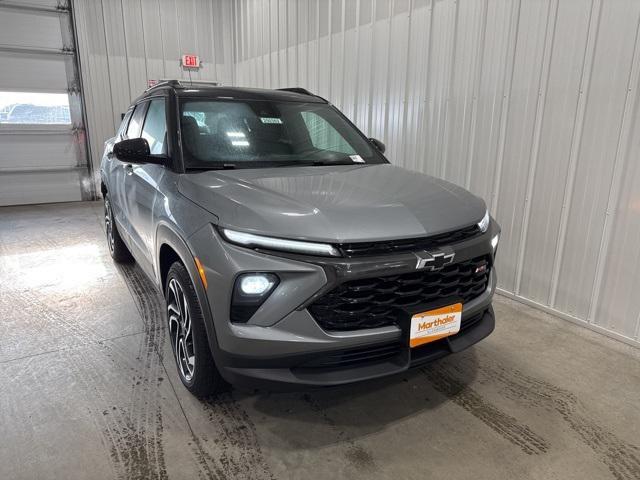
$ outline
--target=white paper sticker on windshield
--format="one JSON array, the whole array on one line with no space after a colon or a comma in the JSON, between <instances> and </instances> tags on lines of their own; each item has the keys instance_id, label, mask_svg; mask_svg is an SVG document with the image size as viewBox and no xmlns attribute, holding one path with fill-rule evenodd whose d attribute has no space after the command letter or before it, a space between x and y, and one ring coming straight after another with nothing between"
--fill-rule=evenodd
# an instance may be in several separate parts
<instances>
[{"instance_id":1,"label":"white paper sticker on windshield","mask_svg":"<svg viewBox=\"0 0 640 480\"><path fill-rule=\"evenodd\" d=\"M364 159L359 155L350 155L350 157L354 163L365 163Z\"/></svg>"},{"instance_id":2,"label":"white paper sticker on windshield","mask_svg":"<svg viewBox=\"0 0 640 480\"><path fill-rule=\"evenodd\" d=\"M274 117L260 117L261 122L265 124L282 124L282 120L280 118Z\"/></svg>"}]
</instances>

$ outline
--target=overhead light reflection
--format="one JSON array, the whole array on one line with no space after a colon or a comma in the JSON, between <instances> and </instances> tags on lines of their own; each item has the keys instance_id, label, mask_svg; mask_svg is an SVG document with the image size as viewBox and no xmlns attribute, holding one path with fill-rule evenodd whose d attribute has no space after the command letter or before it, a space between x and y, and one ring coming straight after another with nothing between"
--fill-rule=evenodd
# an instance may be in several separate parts
<instances>
[{"instance_id":1,"label":"overhead light reflection","mask_svg":"<svg viewBox=\"0 0 640 480\"><path fill-rule=\"evenodd\" d=\"M14 278L14 287L42 289L81 291L102 280L110 274L104 263L104 249L92 244L85 243L81 244L5 256L3 268L10 278Z\"/></svg>"}]
</instances>

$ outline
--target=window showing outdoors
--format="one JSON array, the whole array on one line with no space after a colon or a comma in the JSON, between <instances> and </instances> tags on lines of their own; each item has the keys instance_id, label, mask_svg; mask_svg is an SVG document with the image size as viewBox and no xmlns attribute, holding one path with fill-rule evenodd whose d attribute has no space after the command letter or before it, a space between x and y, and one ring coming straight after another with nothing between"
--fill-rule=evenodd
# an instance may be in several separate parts
<instances>
[{"instance_id":1,"label":"window showing outdoors","mask_svg":"<svg viewBox=\"0 0 640 480\"><path fill-rule=\"evenodd\" d=\"M0 124L34 124L38 125L47 124L71 124L68 95L63 93L41 93L19 92L4 92L0 91Z\"/></svg>"},{"instance_id":2,"label":"window showing outdoors","mask_svg":"<svg viewBox=\"0 0 640 480\"><path fill-rule=\"evenodd\" d=\"M165 141L166 131L165 104L165 99L155 99L150 102L143 128L141 133L141 137L147 140L149 145L151 154L161 154L165 153L164 145Z\"/></svg>"},{"instance_id":3,"label":"window showing outdoors","mask_svg":"<svg viewBox=\"0 0 640 480\"><path fill-rule=\"evenodd\" d=\"M314 147L321 150L327 150L341 152L347 154L357 154L351 146L330 123L319 115L313 112L306 112L300 112L308 130L310 138Z\"/></svg>"}]
</instances>

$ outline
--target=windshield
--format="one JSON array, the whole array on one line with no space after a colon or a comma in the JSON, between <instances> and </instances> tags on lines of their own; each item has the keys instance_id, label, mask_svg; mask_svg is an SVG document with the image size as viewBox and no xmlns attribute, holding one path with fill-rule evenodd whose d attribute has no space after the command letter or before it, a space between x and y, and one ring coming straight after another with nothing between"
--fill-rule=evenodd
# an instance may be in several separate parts
<instances>
[{"instance_id":1,"label":"windshield","mask_svg":"<svg viewBox=\"0 0 640 480\"><path fill-rule=\"evenodd\" d=\"M183 99L180 113L183 151L186 168L255 168L273 166L386 163L384 157L375 151L371 144L332 107L327 104L313 103L279 102L256 100L235 101L200 99Z\"/></svg>"}]
</instances>

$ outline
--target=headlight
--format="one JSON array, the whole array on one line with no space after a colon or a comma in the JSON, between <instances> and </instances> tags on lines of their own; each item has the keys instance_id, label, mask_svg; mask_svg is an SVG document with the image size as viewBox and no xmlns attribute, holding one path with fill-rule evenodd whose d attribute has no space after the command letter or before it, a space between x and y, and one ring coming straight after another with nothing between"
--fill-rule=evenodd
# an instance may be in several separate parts
<instances>
[{"instance_id":1,"label":"headlight","mask_svg":"<svg viewBox=\"0 0 640 480\"><path fill-rule=\"evenodd\" d=\"M493 249L494 254L495 254L499 241L500 234L496 234L491 240L491 245Z\"/></svg>"},{"instance_id":2,"label":"headlight","mask_svg":"<svg viewBox=\"0 0 640 480\"><path fill-rule=\"evenodd\" d=\"M274 273L246 273L239 276L236 280L234 286L231 304L230 317L231 321L237 323L245 323L249 320L272 293L279 282L279 278Z\"/></svg>"},{"instance_id":3,"label":"headlight","mask_svg":"<svg viewBox=\"0 0 640 480\"><path fill-rule=\"evenodd\" d=\"M292 240L276 238L236 231L224 228L221 231L223 235L229 242L248 247L254 247L298 253L313 255L328 256L340 256L339 252L336 248L329 244Z\"/></svg>"},{"instance_id":4,"label":"headlight","mask_svg":"<svg viewBox=\"0 0 640 480\"><path fill-rule=\"evenodd\" d=\"M477 224L482 233L486 232L489 226L490 220L490 216L488 211L487 209L484 216L481 221Z\"/></svg>"}]
</instances>

